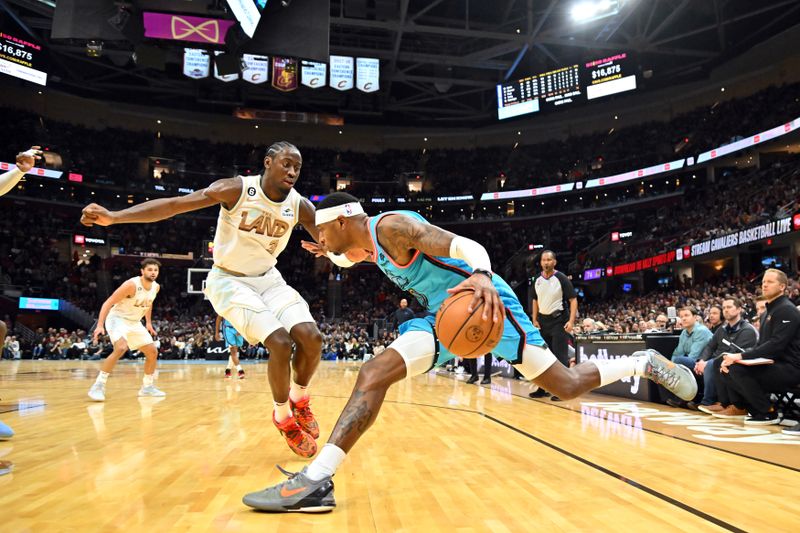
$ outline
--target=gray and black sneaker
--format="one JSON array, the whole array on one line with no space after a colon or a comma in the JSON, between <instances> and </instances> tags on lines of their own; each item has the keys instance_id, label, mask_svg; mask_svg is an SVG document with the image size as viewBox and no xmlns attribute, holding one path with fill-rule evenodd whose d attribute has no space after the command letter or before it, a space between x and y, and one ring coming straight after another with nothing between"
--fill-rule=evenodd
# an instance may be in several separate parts
<instances>
[{"instance_id":1,"label":"gray and black sneaker","mask_svg":"<svg viewBox=\"0 0 800 533\"><path fill-rule=\"evenodd\" d=\"M646 357L644 376L655 383L663 386L668 390L685 401L690 401L696 396L698 389L697 383L694 376L690 370L682 365L676 364L663 356L658 351L651 349L634 352L631 356L638 357Z\"/></svg>"},{"instance_id":2,"label":"gray and black sneaker","mask_svg":"<svg viewBox=\"0 0 800 533\"><path fill-rule=\"evenodd\" d=\"M296 512L317 513L330 511L335 508L334 485L331 477L327 477L317 481L313 481L306 476L307 467L296 473L291 473L278 466L277 468L284 474L288 476L287 480L263 490L247 494L243 498L243 503L248 506L261 511L282 512Z\"/></svg>"},{"instance_id":3,"label":"gray and black sneaker","mask_svg":"<svg viewBox=\"0 0 800 533\"><path fill-rule=\"evenodd\" d=\"M792 426L787 428L784 428L782 431L783 434L798 436L800 436L800 421Z\"/></svg>"}]
</instances>

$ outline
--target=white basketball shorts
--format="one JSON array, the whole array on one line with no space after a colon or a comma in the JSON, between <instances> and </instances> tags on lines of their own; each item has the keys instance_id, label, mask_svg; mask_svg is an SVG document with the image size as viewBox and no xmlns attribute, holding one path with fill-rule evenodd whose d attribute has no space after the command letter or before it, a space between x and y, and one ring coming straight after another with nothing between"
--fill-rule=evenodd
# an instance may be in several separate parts
<instances>
[{"instance_id":1,"label":"white basketball shorts","mask_svg":"<svg viewBox=\"0 0 800 533\"><path fill-rule=\"evenodd\" d=\"M205 293L217 313L229 321L234 327L249 343L254 345L264 341L279 328L285 328L288 332L299 323L314 322L308 305L296 290L286 284L279 271L273 267L263 275L258 277L234 276L215 267L210 271L206 281Z\"/></svg>"},{"instance_id":2,"label":"white basketball shorts","mask_svg":"<svg viewBox=\"0 0 800 533\"><path fill-rule=\"evenodd\" d=\"M105 324L105 328L112 342L115 343L120 339L124 339L130 350L136 350L149 344L153 344L154 340L141 321L136 321L127 319L109 314L106 319Z\"/></svg>"}]
</instances>

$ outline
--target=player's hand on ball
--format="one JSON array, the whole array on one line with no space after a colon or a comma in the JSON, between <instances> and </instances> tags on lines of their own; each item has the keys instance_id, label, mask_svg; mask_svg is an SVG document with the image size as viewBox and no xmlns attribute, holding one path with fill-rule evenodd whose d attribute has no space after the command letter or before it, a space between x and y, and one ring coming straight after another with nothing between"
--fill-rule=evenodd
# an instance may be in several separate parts
<instances>
[{"instance_id":1,"label":"player's hand on ball","mask_svg":"<svg viewBox=\"0 0 800 533\"><path fill-rule=\"evenodd\" d=\"M108 226L113 224L113 217L111 212L107 209L95 203L87 205L82 211L80 223L86 226L100 225L101 226Z\"/></svg>"},{"instance_id":2,"label":"player's hand on ball","mask_svg":"<svg viewBox=\"0 0 800 533\"><path fill-rule=\"evenodd\" d=\"M104 328L105 327L99 326L94 330L93 336L92 338L94 343L97 343L99 335L104 335L107 333L106 332Z\"/></svg>"},{"instance_id":3,"label":"player's hand on ball","mask_svg":"<svg viewBox=\"0 0 800 533\"><path fill-rule=\"evenodd\" d=\"M313 254L316 257L325 257L328 251L326 247L318 243L301 240L301 244L302 248Z\"/></svg>"},{"instance_id":4,"label":"player's hand on ball","mask_svg":"<svg viewBox=\"0 0 800 533\"><path fill-rule=\"evenodd\" d=\"M42 159L42 151L40 150L40 146L34 146L27 150L16 155L16 164L19 170L26 173L32 169L37 161Z\"/></svg>"},{"instance_id":5,"label":"player's hand on ball","mask_svg":"<svg viewBox=\"0 0 800 533\"><path fill-rule=\"evenodd\" d=\"M495 322L502 321L504 316L504 307L499 295L491 280L487 275L480 274L474 274L453 288L448 289L448 293L453 294L466 290L474 290L473 296L467 311L472 312L480 303L482 299L485 304L483 308L483 319L487 321L490 317Z\"/></svg>"}]
</instances>

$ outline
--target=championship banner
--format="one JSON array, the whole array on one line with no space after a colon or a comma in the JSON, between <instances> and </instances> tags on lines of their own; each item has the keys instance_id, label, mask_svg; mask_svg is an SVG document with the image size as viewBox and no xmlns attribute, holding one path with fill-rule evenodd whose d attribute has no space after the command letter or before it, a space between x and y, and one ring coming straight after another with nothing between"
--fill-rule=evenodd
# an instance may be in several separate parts
<instances>
[{"instance_id":1,"label":"championship banner","mask_svg":"<svg viewBox=\"0 0 800 533\"><path fill-rule=\"evenodd\" d=\"M296 59L276 57L273 60L272 85L275 89L286 92L295 90L298 86L298 64Z\"/></svg>"},{"instance_id":2,"label":"championship banner","mask_svg":"<svg viewBox=\"0 0 800 533\"><path fill-rule=\"evenodd\" d=\"M244 54L243 58L245 66L242 72L242 79L254 84L261 84L267 82L269 78L269 57L249 54Z\"/></svg>"},{"instance_id":3,"label":"championship banner","mask_svg":"<svg viewBox=\"0 0 800 533\"><path fill-rule=\"evenodd\" d=\"M367 93L374 92L379 90L379 79L380 63L378 59L370 58L362 58L360 57L356 59L356 87L360 90Z\"/></svg>"},{"instance_id":4,"label":"championship banner","mask_svg":"<svg viewBox=\"0 0 800 533\"><path fill-rule=\"evenodd\" d=\"M172 14L149 12L143 12L144 36L150 38L189 41L207 44L224 44L226 35L230 27L234 25L236 21Z\"/></svg>"},{"instance_id":5,"label":"championship banner","mask_svg":"<svg viewBox=\"0 0 800 533\"><path fill-rule=\"evenodd\" d=\"M308 61L301 61L301 83L306 86L315 89L326 85L327 65L324 63L320 63Z\"/></svg>"},{"instance_id":6,"label":"championship banner","mask_svg":"<svg viewBox=\"0 0 800 533\"><path fill-rule=\"evenodd\" d=\"M210 55L206 50L186 48L184 52L183 74L188 77L195 79L207 78L210 74Z\"/></svg>"},{"instance_id":7,"label":"championship banner","mask_svg":"<svg viewBox=\"0 0 800 533\"><path fill-rule=\"evenodd\" d=\"M332 56L330 58L330 77L329 86L341 91L353 89L354 60L353 57L345 56Z\"/></svg>"},{"instance_id":8,"label":"championship banner","mask_svg":"<svg viewBox=\"0 0 800 533\"><path fill-rule=\"evenodd\" d=\"M221 80L225 82L229 82L234 81L239 79L239 75L238 73L227 75L220 75L217 68L216 64L214 64L214 77ZM215 56L218 56L224 53L223 51L214 51Z\"/></svg>"}]
</instances>

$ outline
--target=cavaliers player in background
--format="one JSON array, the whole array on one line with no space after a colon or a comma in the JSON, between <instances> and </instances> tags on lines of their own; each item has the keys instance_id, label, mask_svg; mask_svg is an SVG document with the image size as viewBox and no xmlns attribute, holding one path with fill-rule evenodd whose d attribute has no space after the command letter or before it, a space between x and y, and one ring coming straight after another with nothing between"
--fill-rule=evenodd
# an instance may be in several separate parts
<instances>
[{"instance_id":1,"label":"cavaliers player in background","mask_svg":"<svg viewBox=\"0 0 800 533\"><path fill-rule=\"evenodd\" d=\"M95 344L100 335L107 333L113 345L113 351L104 361L95 382L87 394L93 401L105 401L105 385L118 360L129 350L140 350L145 356L144 374L142 387L139 392L138 396L165 397L165 393L155 387L155 373L158 353L153 337L157 334L152 325L152 317L153 303L160 289L156 280L159 274L161 263L155 259L147 258L142 261L140 275L129 279L122 283L102 305L93 337ZM140 321L145 318L145 325Z\"/></svg>"},{"instance_id":2,"label":"cavaliers player in background","mask_svg":"<svg viewBox=\"0 0 800 533\"><path fill-rule=\"evenodd\" d=\"M128 223L152 223L215 205L220 206L213 251L214 265L207 278L205 293L217 313L225 318L251 344L263 343L269 351L268 377L274 401L273 422L294 452L303 457L313 456L317 450L315 439L319 437L319 427L310 409L308 386L321 358L322 337L310 313L308 305L295 289L287 285L275 266L278 256L288 243L293 226L300 223L316 241L315 207L294 189L302 166L302 155L294 145L284 141L271 144L265 155L263 175L243 176L217 180L206 188L184 196L153 200L119 211L110 211L95 203L84 208L81 223L90 226L96 224L104 226ZM296 353L292 358L292 344L296 345ZM331 254L335 263L338 256Z\"/></svg>"},{"instance_id":3,"label":"cavaliers player in background","mask_svg":"<svg viewBox=\"0 0 800 533\"><path fill-rule=\"evenodd\" d=\"M13 189L23 176L34 167L36 161L42 159L42 153L39 146L33 146L29 150L17 154L15 161L16 165L10 170L0 175L0 197ZM0 420L0 440L7 439L14 435L14 431ZM11 461L0 460L0 475L10 473L13 467ZM0 352L4 345L7 329L6 324L0 320Z\"/></svg>"}]
</instances>

